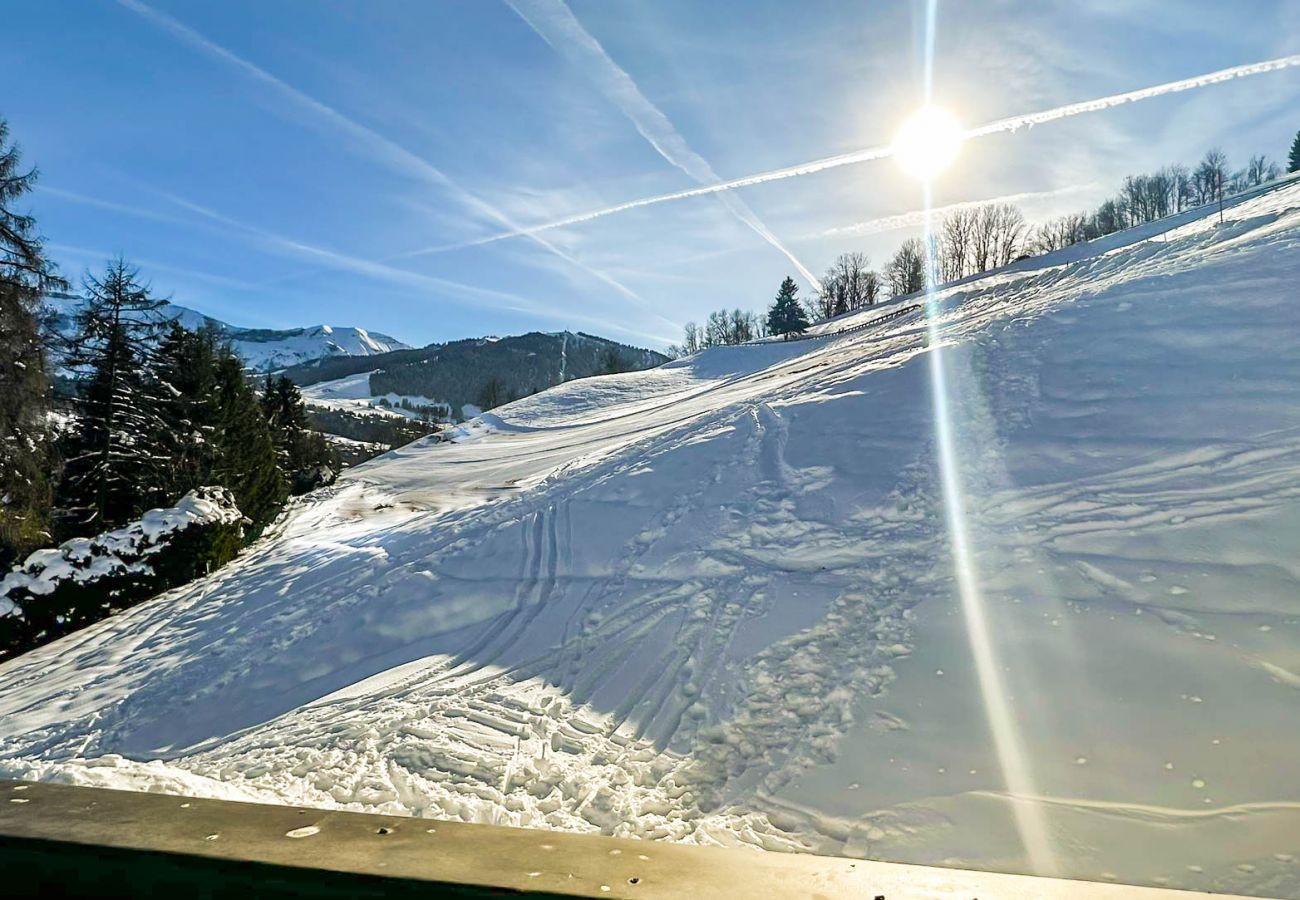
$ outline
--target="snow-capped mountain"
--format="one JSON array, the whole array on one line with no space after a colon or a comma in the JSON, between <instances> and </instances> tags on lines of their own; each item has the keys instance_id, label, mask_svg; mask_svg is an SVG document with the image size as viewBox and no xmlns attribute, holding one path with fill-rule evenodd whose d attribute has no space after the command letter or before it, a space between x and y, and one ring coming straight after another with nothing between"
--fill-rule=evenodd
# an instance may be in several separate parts
<instances>
[{"instance_id":1,"label":"snow-capped mountain","mask_svg":"<svg viewBox=\"0 0 1300 900\"><path fill-rule=\"evenodd\" d=\"M272 371L317 360L342 356L353 357L366 357L410 348L410 346L384 334L356 327L318 325L304 328L284 330L232 329L232 347L249 367L259 371Z\"/></svg>"},{"instance_id":2,"label":"snow-capped mountain","mask_svg":"<svg viewBox=\"0 0 1300 900\"><path fill-rule=\"evenodd\" d=\"M229 339L232 347L251 369L259 371L272 371L321 359L343 356L367 356L410 348L408 345L386 335L360 328L323 325L291 329L258 329L233 326L183 306L166 303L155 314L165 321L177 321L185 327L194 330L207 326L216 328ZM68 294L54 294L47 298L47 304L58 316L61 330L71 330L73 315L82 298Z\"/></svg>"},{"instance_id":3,"label":"snow-capped mountain","mask_svg":"<svg viewBox=\"0 0 1300 900\"><path fill-rule=\"evenodd\" d=\"M569 381L363 465L292 510L280 527L221 572L0 666L0 775L211 796L995 869L1046 870L1081 878L1298 897L1300 640L1300 313L1300 182L1232 199L1223 220L1198 210L942 288L929 305L870 328L837 333L892 308L871 309L814 329L812 339L714 349L646 371Z\"/></svg>"}]
</instances>

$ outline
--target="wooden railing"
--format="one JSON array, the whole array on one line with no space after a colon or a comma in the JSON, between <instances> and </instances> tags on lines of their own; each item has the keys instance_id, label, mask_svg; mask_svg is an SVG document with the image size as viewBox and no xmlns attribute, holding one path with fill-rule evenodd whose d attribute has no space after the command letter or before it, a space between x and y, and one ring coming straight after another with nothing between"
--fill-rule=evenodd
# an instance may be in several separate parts
<instances>
[{"instance_id":1,"label":"wooden railing","mask_svg":"<svg viewBox=\"0 0 1300 900\"><path fill-rule=\"evenodd\" d=\"M438 820L192 798L50 784L0 781L0 894L6 897L90 896L203 898L210 897L464 897L710 898L769 900L810 897L925 900L1186 900L1196 895L1173 891L754 850L714 848Z\"/></svg>"},{"instance_id":2,"label":"wooden railing","mask_svg":"<svg viewBox=\"0 0 1300 900\"><path fill-rule=\"evenodd\" d=\"M857 332L872 328L921 309L921 304L911 304L891 311L890 312L855 325L839 329L835 331L812 334L803 333L786 337L785 341L797 341L830 338Z\"/></svg>"}]
</instances>

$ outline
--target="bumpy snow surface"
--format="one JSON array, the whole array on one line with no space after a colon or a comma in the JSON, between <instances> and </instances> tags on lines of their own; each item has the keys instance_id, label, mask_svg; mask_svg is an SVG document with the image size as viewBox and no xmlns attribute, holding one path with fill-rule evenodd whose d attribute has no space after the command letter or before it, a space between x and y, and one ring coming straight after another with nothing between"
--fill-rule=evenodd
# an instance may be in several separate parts
<instances>
[{"instance_id":1,"label":"bumpy snow surface","mask_svg":"<svg viewBox=\"0 0 1300 900\"><path fill-rule=\"evenodd\" d=\"M8 776L532 826L1027 871L1032 867L1011 811L1017 802L1042 822L1057 873L1300 898L1300 590L1300 185L1286 184L1231 204L1224 224L1200 212L1018 265L943 291L936 304L968 530L997 665L1032 790L1011 798L988 721L957 587L936 452L929 341L923 311L844 336L709 351L651 371L570 382L461 426L453 443L420 442L370 462L294 509L279 527L225 571L0 667L0 772Z\"/></svg>"}]
</instances>

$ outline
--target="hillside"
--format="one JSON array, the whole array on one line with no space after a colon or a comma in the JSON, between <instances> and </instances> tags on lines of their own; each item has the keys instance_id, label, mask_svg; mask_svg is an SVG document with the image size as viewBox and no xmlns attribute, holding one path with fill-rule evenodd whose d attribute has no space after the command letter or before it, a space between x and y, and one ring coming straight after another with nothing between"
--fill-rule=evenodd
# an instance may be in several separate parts
<instances>
[{"instance_id":1,"label":"hillside","mask_svg":"<svg viewBox=\"0 0 1300 900\"><path fill-rule=\"evenodd\" d=\"M322 325L290 329L256 329L233 326L183 306L166 303L156 313L161 321L177 321L188 329L214 328L230 341L232 347L249 368L259 371L271 371L316 360L337 357L366 357L409 348L406 344L386 335L360 328ZM76 295L55 293L47 298L47 305L56 315L57 326L62 333L71 334L74 328L72 319L82 299Z\"/></svg>"},{"instance_id":2,"label":"hillside","mask_svg":"<svg viewBox=\"0 0 1300 900\"><path fill-rule=\"evenodd\" d=\"M567 332L553 333L533 332L517 336L460 340L365 358L334 358L291 368L285 373L303 387L310 402L323 408L371 408L384 404L402 415L402 402L416 415L426 410L454 420L471 417L481 411L571 380L614 371L637 371L667 362L665 355L586 334Z\"/></svg>"},{"instance_id":3,"label":"hillside","mask_svg":"<svg viewBox=\"0 0 1300 900\"><path fill-rule=\"evenodd\" d=\"M1230 202L1223 224L1202 210L1002 269L941 291L930 310L933 340L922 311L844 336L713 349L646 371L566 382L454 428L453 442L420 441L360 466L295 508L283 525L220 573L0 666L0 775L232 798L1020 871L1300 898L1295 836L1300 833L1300 570L1295 549L1300 528L1300 184L1293 182ZM940 478L935 434L951 436L959 493ZM969 537L970 568L955 573L949 520ZM405 381L402 392L439 394Z\"/></svg>"}]
</instances>

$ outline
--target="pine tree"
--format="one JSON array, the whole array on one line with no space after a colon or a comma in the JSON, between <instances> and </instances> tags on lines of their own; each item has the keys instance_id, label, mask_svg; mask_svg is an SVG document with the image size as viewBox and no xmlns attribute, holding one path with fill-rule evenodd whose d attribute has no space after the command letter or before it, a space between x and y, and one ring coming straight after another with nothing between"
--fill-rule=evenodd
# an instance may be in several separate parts
<instances>
[{"instance_id":1,"label":"pine tree","mask_svg":"<svg viewBox=\"0 0 1300 900\"><path fill-rule=\"evenodd\" d=\"M303 459L312 458L313 436L325 453L323 438L307 428L299 392L289 379L282 384L268 377L268 394L260 401L250 386L241 361L209 328L192 333L174 322L154 353L153 371L162 395L159 410L168 427L168 454L171 460L169 489L177 497L196 487L216 484L232 490L238 506L253 523L252 534L256 534L276 516L288 493L287 483Z\"/></svg>"},{"instance_id":2,"label":"pine tree","mask_svg":"<svg viewBox=\"0 0 1300 900\"><path fill-rule=\"evenodd\" d=\"M288 494L286 482L277 462L277 453L271 430L257 397L246 381L242 362L227 348L218 348L215 369L214 407L216 411L213 435L215 464L211 476L217 483L231 490L241 511L252 521L250 536L256 536L275 516Z\"/></svg>"},{"instance_id":3,"label":"pine tree","mask_svg":"<svg viewBox=\"0 0 1300 900\"><path fill-rule=\"evenodd\" d=\"M1292 173L1300 171L1300 133L1298 131L1291 147L1288 160L1288 173Z\"/></svg>"},{"instance_id":4,"label":"pine tree","mask_svg":"<svg viewBox=\"0 0 1300 900\"><path fill-rule=\"evenodd\" d=\"M334 457L321 434L310 427L301 393L295 383L285 375L275 378L268 373L260 402L271 431L281 469L289 480L294 493L303 493L333 479Z\"/></svg>"},{"instance_id":5,"label":"pine tree","mask_svg":"<svg viewBox=\"0 0 1300 900\"><path fill-rule=\"evenodd\" d=\"M477 397L475 405L485 411L501 405L506 402L506 389L499 378L494 377L484 384Z\"/></svg>"},{"instance_id":6,"label":"pine tree","mask_svg":"<svg viewBox=\"0 0 1300 900\"><path fill-rule=\"evenodd\" d=\"M31 190L36 178L36 170L20 171L21 159L18 148L9 143L7 122L0 118L0 573L7 569L14 559L47 542L51 495L47 475L49 464L49 432L46 424L49 399L45 355L38 314L41 296L48 288L65 286L46 257L32 217L15 211L13 204Z\"/></svg>"},{"instance_id":7,"label":"pine tree","mask_svg":"<svg viewBox=\"0 0 1300 900\"><path fill-rule=\"evenodd\" d=\"M768 313L768 330L770 334L787 336L793 333L801 333L808 328L809 324L802 305L797 298L798 287L791 277L787 276L780 286L778 294Z\"/></svg>"},{"instance_id":8,"label":"pine tree","mask_svg":"<svg viewBox=\"0 0 1300 900\"><path fill-rule=\"evenodd\" d=\"M148 287L140 282L138 271L119 258L109 264L102 280L88 274L84 281L86 301L77 314L77 336L64 364L84 378L77 401L77 423L65 441L65 469L59 489L58 508L61 529L69 536L92 534L130 521L146 509L171 502L166 490L168 478L167 426L161 415L161 398L150 372L158 327L155 312L164 302L150 296Z\"/></svg>"},{"instance_id":9,"label":"pine tree","mask_svg":"<svg viewBox=\"0 0 1300 900\"><path fill-rule=\"evenodd\" d=\"M170 461L168 469L168 493L173 498L182 496L191 489L210 484L216 453L214 441L218 411L215 400L217 345L216 335L212 330L190 331L173 321L154 352L153 373L160 395L160 416L167 425L164 440Z\"/></svg>"},{"instance_id":10,"label":"pine tree","mask_svg":"<svg viewBox=\"0 0 1300 900\"><path fill-rule=\"evenodd\" d=\"M614 348L610 348L605 351L602 357L601 365L596 374L614 374L631 371L629 364L625 362L618 350Z\"/></svg>"}]
</instances>

